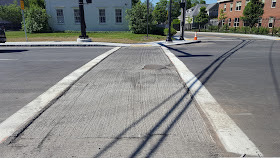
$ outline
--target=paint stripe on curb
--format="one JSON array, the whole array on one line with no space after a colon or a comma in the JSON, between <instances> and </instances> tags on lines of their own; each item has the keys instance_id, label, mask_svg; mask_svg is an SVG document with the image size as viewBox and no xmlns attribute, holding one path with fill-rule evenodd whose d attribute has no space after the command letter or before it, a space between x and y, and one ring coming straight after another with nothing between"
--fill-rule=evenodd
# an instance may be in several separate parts
<instances>
[{"instance_id":1,"label":"paint stripe on curb","mask_svg":"<svg viewBox=\"0 0 280 158\"><path fill-rule=\"evenodd\" d=\"M64 78L42 94L8 118L0 124L0 143L6 143L8 144L22 132L26 128L42 113L49 107L73 85L77 81L85 74L89 71L95 66L111 54L122 47L116 47L102 54L81 67L70 74Z\"/></svg>"},{"instance_id":2,"label":"paint stripe on curb","mask_svg":"<svg viewBox=\"0 0 280 158\"><path fill-rule=\"evenodd\" d=\"M180 76L186 85L190 90L191 94L194 95L194 98L200 107L207 117L217 135L227 151L233 153L250 155L255 156L263 156L263 155L254 144L246 135L226 113L219 104L209 92L195 76L185 65L181 60L180 60L172 53L165 47L161 47L165 53L171 61L175 66Z\"/></svg>"}]
</instances>

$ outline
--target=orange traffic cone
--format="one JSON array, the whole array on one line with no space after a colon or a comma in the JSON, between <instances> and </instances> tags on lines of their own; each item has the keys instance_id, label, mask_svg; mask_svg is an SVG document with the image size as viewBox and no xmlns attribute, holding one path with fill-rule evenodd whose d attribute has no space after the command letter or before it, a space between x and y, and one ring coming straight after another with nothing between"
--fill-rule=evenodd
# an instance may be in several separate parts
<instances>
[{"instance_id":1,"label":"orange traffic cone","mask_svg":"<svg viewBox=\"0 0 280 158\"><path fill-rule=\"evenodd\" d=\"M197 40L197 32L195 32L195 35L194 40Z\"/></svg>"}]
</instances>

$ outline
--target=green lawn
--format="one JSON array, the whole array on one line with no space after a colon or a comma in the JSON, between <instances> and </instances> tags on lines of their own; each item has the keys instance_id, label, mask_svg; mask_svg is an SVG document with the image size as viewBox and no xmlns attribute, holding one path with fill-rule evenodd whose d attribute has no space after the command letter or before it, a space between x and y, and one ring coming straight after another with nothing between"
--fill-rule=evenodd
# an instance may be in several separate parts
<instances>
[{"instance_id":1,"label":"green lawn","mask_svg":"<svg viewBox=\"0 0 280 158\"><path fill-rule=\"evenodd\" d=\"M149 35L149 38L146 37L146 34L134 34L130 32L88 32L87 35L95 42L104 42L125 43L139 43L164 40L167 38L165 36L157 35ZM29 34L31 33L27 33L28 41L76 41L80 34L82 33L76 32L70 33L66 32L66 33L62 32L59 32L55 33L35 33ZM25 41L25 35L24 31L6 31L7 42L21 42Z\"/></svg>"}]
</instances>

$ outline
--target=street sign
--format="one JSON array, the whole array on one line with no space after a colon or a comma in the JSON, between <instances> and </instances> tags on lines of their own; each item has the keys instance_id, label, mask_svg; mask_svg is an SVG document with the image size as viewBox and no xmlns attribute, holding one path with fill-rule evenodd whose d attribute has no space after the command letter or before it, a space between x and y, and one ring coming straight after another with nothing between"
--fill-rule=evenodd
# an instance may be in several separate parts
<instances>
[{"instance_id":1,"label":"street sign","mask_svg":"<svg viewBox=\"0 0 280 158\"><path fill-rule=\"evenodd\" d=\"M24 0L20 0L20 5L22 10L24 10Z\"/></svg>"}]
</instances>

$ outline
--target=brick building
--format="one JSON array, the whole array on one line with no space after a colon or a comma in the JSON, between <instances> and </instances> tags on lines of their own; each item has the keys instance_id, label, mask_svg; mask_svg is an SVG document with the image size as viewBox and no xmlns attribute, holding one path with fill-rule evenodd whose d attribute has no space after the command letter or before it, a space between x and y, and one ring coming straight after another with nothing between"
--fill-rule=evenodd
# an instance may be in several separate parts
<instances>
[{"instance_id":1,"label":"brick building","mask_svg":"<svg viewBox=\"0 0 280 158\"><path fill-rule=\"evenodd\" d=\"M219 15L222 8L226 14L227 18L225 21L222 21L222 25L227 24L231 27L241 27L247 25L239 18L243 16L243 11L246 5L251 0L216 0L219 4ZM280 27L280 0L261 0L264 4L264 13L262 17L261 17L257 26L267 27L269 28L276 27Z\"/></svg>"}]
</instances>

